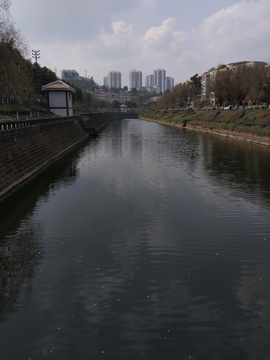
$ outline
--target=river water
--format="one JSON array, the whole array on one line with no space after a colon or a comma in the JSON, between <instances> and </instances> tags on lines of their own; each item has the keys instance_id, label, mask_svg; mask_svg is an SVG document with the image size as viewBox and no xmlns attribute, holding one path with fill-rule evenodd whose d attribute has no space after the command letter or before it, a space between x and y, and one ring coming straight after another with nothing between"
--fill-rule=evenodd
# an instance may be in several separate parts
<instances>
[{"instance_id":1,"label":"river water","mask_svg":"<svg viewBox=\"0 0 270 360\"><path fill-rule=\"evenodd\" d=\"M27 187L14 203L7 207L0 220L0 269L1 273L0 306L0 358L11 360L62 359L117 360L198 359L202 360L259 359L270 360L270 148L198 132L184 130L136 119L111 122L96 139L90 139L56 164L42 177Z\"/></svg>"}]
</instances>

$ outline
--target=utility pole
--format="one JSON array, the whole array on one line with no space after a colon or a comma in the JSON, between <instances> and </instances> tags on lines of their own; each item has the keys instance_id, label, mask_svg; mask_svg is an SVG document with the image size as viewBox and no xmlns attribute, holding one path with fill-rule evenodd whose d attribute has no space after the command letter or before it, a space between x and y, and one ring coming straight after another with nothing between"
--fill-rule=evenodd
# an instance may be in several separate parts
<instances>
[{"instance_id":1,"label":"utility pole","mask_svg":"<svg viewBox=\"0 0 270 360\"><path fill-rule=\"evenodd\" d=\"M34 58L36 63L37 63L37 61L40 57L40 50L35 50L37 51L33 50L32 51L32 58Z\"/></svg>"}]
</instances>

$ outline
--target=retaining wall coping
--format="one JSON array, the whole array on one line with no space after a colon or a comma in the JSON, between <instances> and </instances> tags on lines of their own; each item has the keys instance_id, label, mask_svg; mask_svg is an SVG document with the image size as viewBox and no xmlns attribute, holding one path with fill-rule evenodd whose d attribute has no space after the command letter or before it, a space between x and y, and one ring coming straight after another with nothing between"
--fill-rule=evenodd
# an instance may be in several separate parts
<instances>
[{"instance_id":1,"label":"retaining wall coping","mask_svg":"<svg viewBox=\"0 0 270 360\"><path fill-rule=\"evenodd\" d=\"M0 132L22 128L32 127L33 126L37 126L54 123L62 122L64 121L85 120L86 116L90 121L92 117L93 118L102 116L110 117L118 115L121 115L121 117L127 116L127 118L130 114L129 113L113 112L102 112L98 113L92 113L75 115L71 116L59 117L44 118L34 119L20 120L8 121L0 122Z\"/></svg>"}]
</instances>

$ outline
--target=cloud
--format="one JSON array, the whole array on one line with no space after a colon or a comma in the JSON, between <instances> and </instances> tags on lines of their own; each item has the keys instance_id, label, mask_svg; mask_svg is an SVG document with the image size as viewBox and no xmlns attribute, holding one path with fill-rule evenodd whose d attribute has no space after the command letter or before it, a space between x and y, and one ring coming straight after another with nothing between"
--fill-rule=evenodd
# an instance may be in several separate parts
<instances>
[{"instance_id":1,"label":"cloud","mask_svg":"<svg viewBox=\"0 0 270 360\"><path fill-rule=\"evenodd\" d=\"M173 34L173 31L175 27L176 21L174 18L169 18L165 20L164 20L162 25L158 27L153 27L148 30L145 34L142 39L144 46L149 46L154 48L155 49L159 49L164 50L168 45L171 42Z\"/></svg>"},{"instance_id":2,"label":"cloud","mask_svg":"<svg viewBox=\"0 0 270 360\"><path fill-rule=\"evenodd\" d=\"M252 2L243 1L227 8L219 11L207 18L203 20L200 26L192 32L195 43L202 47L202 52L208 54L214 58L226 59L229 61L243 60L264 59L269 53L269 47L265 44L269 43L270 29L269 15L270 11L270 2L267 0L262 0L256 3Z\"/></svg>"},{"instance_id":3,"label":"cloud","mask_svg":"<svg viewBox=\"0 0 270 360\"><path fill-rule=\"evenodd\" d=\"M101 45L99 46L107 47L108 49L120 47L128 45L134 40L132 25L128 25L124 22L123 21L119 21L119 22L112 23L112 32L108 33L103 32L97 36L97 39L95 43Z\"/></svg>"},{"instance_id":4,"label":"cloud","mask_svg":"<svg viewBox=\"0 0 270 360\"><path fill-rule=\"evenodd\" d=\"M46 3L42 0L26 0L23 2L20 0L13 0L12 12L14 13L15 20L19 19L23 31L28 38L31 38L31 42L35 42L39 41L48 44L60 40L64 43L75 42L84 42L94 38L102 32L108 32L112 31L112 18L124 14L143 11L155 7L157 0L137 1L115 0L81 0L77 1L57 0L46 0ZM24 16L25 9L27 9L27 16Z\"/></svg>"},{"instance_id":5,"label":"cloud","mask_svg":"<svg viewBox=\"0 0 270 360\"><path fill-rule=\"evenodd\" d=\"M170 45L171 50L175 52L179 52L179 49L182 49L183 47L184 42L189 38L189 36L187 32L179 31L175 31L173 34L173 39Z\"/></svg>"},{"instance_id":6,"label":"cloud","mask_svg":"<svg viewBox=\"0 0 270 360\"><path fill-rule=\"evenodd\" d=\"M184 32L175 30L177 23L174 18L169 18L164 20L162 25L153 27L146 31L145 35L141 37L140 36L139 40L143 49L147 51L152 51L165 52L169 48L175 50L179 48L185 40L187 38L187 34Z\"/></svg>"},{"instance_id":7,"label":"cloud","mask_svg":"<svg viewBox=\"0 0 270 360\"><path fill-rule=\"evenodd\" d=\"M164 14L167 9L159 0L140 0L136 1L116 0L80 0L76 2L67 0L23 0L12 0L13 4L11 11L16 10L14 18L30 43L33 49L39 49L60 68L75 68L82 75L87 68L88 75L93 75L95 80L101 82L105 74L114 69L121 72L124 85L128 83L128 74L130 70L135 68L142 71L144 76L149 74L156 68L163 68L167 70L167 74L175 78L175 82L184 81L195 73L201 74L219 63L225 63L244 60L261 60L266 61L270 59L269 43L270 31L269 15L270 11L270 0L243 0L220 10L203 19L188 17L183 23L183 16L176 11ZM178 0L171 0L170 9L174 8L179 5ZM203 10L198 3L198 11ZM190 10L187 5L186 13ZM27 16L24 14L27 7Z\"/></svg>"}]
</instances>

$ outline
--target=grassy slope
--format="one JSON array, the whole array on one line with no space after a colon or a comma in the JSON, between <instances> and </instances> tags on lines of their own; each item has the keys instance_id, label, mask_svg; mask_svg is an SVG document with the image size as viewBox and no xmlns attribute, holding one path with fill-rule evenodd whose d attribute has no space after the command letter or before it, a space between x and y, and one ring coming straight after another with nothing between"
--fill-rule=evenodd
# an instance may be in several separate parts
<instances>
[{"instance_id":1,"label":"grassy slope","mask_svg":"<svg viewBox=\"0 0 270 360\"><path fill-rule=\"evenodd\" d=\"M30 113L32 113L32 119L37 118L38 118L38 113L40 118L46 117L50 117L54 116L53 114L47 111L47 109L41 106L33 104L24 104L20 105L14 104L0 104L0 122L5 121L12 121L17 120L17 111L19 115L19 120L25 120L26 116L30 119Z\"/></svg>"},{"instance_id":2,"label":"grassy slope","mask_svg":"<svg viewBox=\"0 0 270 360\"><path fill-rule=\"evenodd\" d=\"M147 113L144 117L173 125L182 126L187 121L187 128L192 128L221 133L235 133L245 135L260 137L269 138L270 142L270 109L258 109L256 110L245 110L243 116L238 119L239 120L231 121L236 112L235 110L221 110L219 114L210 120L206 120L212 112L212 110L197 110L192 113L185 111L172 112L170 111Z\"/></svg>"}]
</instances>

